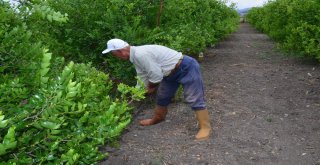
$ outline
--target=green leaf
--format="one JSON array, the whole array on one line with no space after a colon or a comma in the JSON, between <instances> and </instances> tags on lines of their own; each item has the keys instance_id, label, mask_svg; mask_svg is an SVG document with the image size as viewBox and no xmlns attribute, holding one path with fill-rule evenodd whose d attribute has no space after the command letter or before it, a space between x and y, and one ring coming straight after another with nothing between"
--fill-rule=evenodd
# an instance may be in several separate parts
<instances>
[{"instance_id":1,"label":"green leaf","mask_svg":"<svg viewBox=\"0 0 320 165\"><path fill-rule=\"evenodd\" d=\"M3 140L2 144L0 144L0 156L6 154L8 149L13 149L17 146L17 142L15 138L15 127L10 127L8 131Z\"/></svg>"},{"instance_id":2,"label":"green leaf","mask_svg":"<svg viewBox=\"0 0 320 165\"><path fill-rule=\"evenodd\" d=\"M52 130L51 133L53 134L57 134L61 133L61 130Z\"/></svg>"},{"instance_id":3,"label":"green leaf","mask_svg":"<svg viewBox=\"0 0 320 165\"><path fill-rule=\"evenodd\" d=\"M49 22L52 22L52 18L53 20L52 15L47 15L47 20L48 18Z\"/></svg>"},{"instance_id":4,"label":"green leaf","mask_svg":"<svg viewBox=\"0 0 320 165\"><path fill-rule=\"evenodd\" d=\"M77 94L77 92L68 92L66 96L66 98L72 98L76 96Z\"/></svg>"},{"instance_id":5,"label":"green leaf","mask_svg":"<svg viewBox=\"0 0 320 165\"><path fill-rule=\"evenodd\" d=\"M51 161L49 160L54 160L55 158L53 154L49 154L47 157L47 160Z\"/></svg>"},{"instance_id":6,"label":"green leaf","mask_svg":"<svg viewBox=\"0 0 320 165\"><path fill-rule=\"evenodd\" d=\"M2 128L6 127L9 121L10 120L0 120L0 128Z\"/></svg>"},{"instance_id":7,"label":"green leaf","mask_svg":"<svg viewBox=\"0 0 320 165\"><path fill-rule=\"evenodd\" d=\"M48 73L49 69L50 68L43 68L43 70L42 68L40 72L42 77L43 76L44 76Z\"/></svg>"},{"instance_id":8,"label":"green leaf","mask_svg":"<svg viewBox=\"0 0 320 165\"><path fill-rule=\"evenodd\" d=\"M49 78L50 77L41 77L41 83L46 84L48 82Z\"/></svg>"},{"instance_id":9,"label":"green leaf","mask_svg":"<svg viewBox=\"0 0 320 165\"><path fill-rule=\"evenodd\" d=\"M41 64L41 68L46 68L51 65L50 64L50 63L45 62L47 63L43 62Z\"/></svg>"},{"instance_id":10,"label":"green leaf","mask_svg":"<svg viewBox=\"0 0 320 165\"><path fill-rule=\"evenodd\" d=\"M38 129L43 129L43 127L38 123L34 123L31 125Z\"/></svg>"},{"instance_id":11,"label":"green leaf","mask_svg":"<svg viewBox=\"0 0 320 165\"><path fill-rule=\"evenodd\" d=\"M54 130L60 128L61 124L54 123L49 121L43 121L45 122L41 122L41 126L45 127L43 128L53 129Z\"/></svg>"},{"instance_id":12,"label":"green leaf","mask_svg":"<svg viewBox=\"0 0 320 165\"><path fill-rule=\"evenodd\" d=\"M15 127L10 127L5 137L4 136L3 144L6 145L12 143L10 142L15 142Z\"/></svg>"},{"instance_id":13,"label":"green leaf","mask_svg":"<svg viewBox=\"0 0 320 165\"><path fill-rule=\"evenodd\" d=\"M6 154L6 146L5 148L3 144L0 144L0 156Z\"/></svg>"},{"instance_id":14,"label":"green leaf","mask_svg":"<svg viewBox=\"0 0 320 165\"><path fill-rule=\"evenodd\" d=\"M6 116L2 115L1 116L2 112L1 110L0 113L0 128L2 128L6 127L9 121L10 120L4 120L4 117Z\"/></svg>"}]
</instances>

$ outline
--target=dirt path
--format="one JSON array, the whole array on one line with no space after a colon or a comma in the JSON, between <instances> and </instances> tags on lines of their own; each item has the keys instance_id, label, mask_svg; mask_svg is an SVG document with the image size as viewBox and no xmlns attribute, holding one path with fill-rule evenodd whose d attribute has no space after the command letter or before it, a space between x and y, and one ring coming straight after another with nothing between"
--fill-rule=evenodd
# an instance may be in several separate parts
<instances>
[{"instance_id":1,"label":"dirt path","mask_svg":"<svg viewBox=\"0 0 320 165\"><path fill-rule=\"evenodd\" d=\"M152 106L145 108L135 119L121 138L119 149L105 148L110 152L110 158L100 164L125 165L158 165L162 164L169 165L258 165L278 164L283 165L320 165L320 65L314 62L282 56L275 48L275 44L265 35L258 32L247 24L241 24L239 30L206 52L205 61L201 63L206 89L207 102L214 130L213 135L209 140L202 142L194 142L194 136L197 132L197 124L194 114L188 106L182 102L170 104L170 111L165 122L149 127L141 127L137 124L139 119L149 117L153 114Z\"/></svg>"}]
</instances>

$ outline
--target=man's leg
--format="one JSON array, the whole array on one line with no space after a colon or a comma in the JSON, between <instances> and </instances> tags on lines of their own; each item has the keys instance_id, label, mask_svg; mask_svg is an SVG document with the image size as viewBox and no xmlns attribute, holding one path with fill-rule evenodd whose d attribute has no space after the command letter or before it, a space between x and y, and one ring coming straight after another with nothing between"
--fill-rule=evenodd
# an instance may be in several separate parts
<instances>
[{"instance_id":1,"label":"man's leg","mask_svg":"<svg viewBox=\"0 0 320 165\"><path fill-rule=\"evenodd\" d=\"M199 141L208 139L210 135L211 131L211 127L209 119L209 114L207 109L203 109L205 110L199 110L195 111L197 120L198 120L199 125L200 129L196 135L195 137L197 141L198 139Z\"/></svg>"},{"instance_id":2,"label":"man's leg","mask_svg":"<svg viewBox=\"0 0 320 165\"><path fill-rule=\"evenodd\" d=\"M143 126L147 126L156 124L165 120L166 115L168 111L168 108L167 108L176 92L179 86L179 85L177 82L173 81L168 81L164 78L160 84L157 93L157 105L155 109L154 115L151 119L147 119L139 121L139 124Z\"/></svg>"},{"instance_id":3,"label":"man's leg","mask_svg":"<svg viewBox=\"0 0 320 165\"><path fill-rule=\"evenodd\" d=\"M204 95L204 88L202 79L199 65L194 59L190 59L190 65L188 69L188 72L180 81L184 88L184 92L185 100L186 102L190 103L191 107L195 112L200 128L199 132L195 135L196 140L203 140L208 139L211 133L210 117L209 116L208 110L206 109L206 105Z\"/></svg>"},{"instance_id":4,"label":"man's leg","mask_svg":"<svg viewBox=\"0 0 320 165\"><path fill-rule=\"evenodd\" d=\"M164 121L168 110L166 106L161 106L157 105L155 109L154 116L150 119L146 119L139 121L139 124L143 126L153 125L158 123Z\"/></svg>"}]
</instances>

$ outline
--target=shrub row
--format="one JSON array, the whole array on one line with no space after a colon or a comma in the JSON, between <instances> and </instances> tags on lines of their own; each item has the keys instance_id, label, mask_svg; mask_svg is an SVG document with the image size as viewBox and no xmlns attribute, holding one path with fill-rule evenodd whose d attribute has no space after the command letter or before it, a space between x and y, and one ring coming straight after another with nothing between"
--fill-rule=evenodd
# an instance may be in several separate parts
<instances>
[{"instance_id":1,"label":"shrub row","mask_svg":"<svg viewBox=\"0 0 320 165\"><path fill-rule=\"evenodd\" d=\"M106 143L112 143L120 134L131 120L131 108L128 103L133 100L141 100L144 96L144 89L130 87L123 84L115 87L107 74L97 70L89 64L66 62L63 57L55 56L49 52L45 45L49 36L44 35L44 31L33 31L33 27L27 24L22 10L18 13L10 7L8 3L0 1L0 96L0 164L91 164L106 157L106 153L100 153L98 147ZM40 10L45 10L46 15L40 15L39 22L45 17L47 21L60 26L67 20L66 16L45 7L35 6ZM30 13L29 17L36 17ZM50 41L55 41L52 36ZM119 88L116 93L114 88Z\"/></svg>"},{"instance_id":2,"label":"shrub row","mask_svg":"<svg viewBox=\"0 0 320 165\"><path fill-rule=\"evenodd\" d=\"M42 40L54 54L63 55L66 59L71 59L77 62L93 62L94 66L109 73L112 79L120 79L133 84L134 70L132 66L129 62L120 62L116 59L112 58L105 58L101 55L101 51L105 48L107 40L114 38L120 38L127 41L132 45L151 44L159 44L167 46L190 55L196 55L207 47L213 44L236 29L238 25L239 17L236 11L226 6L223 2L216 0L173 0L169 1L159 0L123 0L113 1L97 0L93 1L81 0L48 0L34 9L38 15L27 16L27 24L32 30L38 32L37 36L42 36ZM48 18L49 11L59 11L61 16L66 16L67 22L59 22L55 21L49 22L45 20L39 22L39 14L43 18ZM27 8L34 7L30 5L23 5L21 9Z\"/></svg>"},{"instance_id":3,"label":"shrub row","mask_svg":"<svg viewBox=\"0 0 320 165\"><path fill-rule=\"evenodd\" d=\"M121 83L116 86L112 83L114 79L119 79L133 85L136 80L134 70L130 63L120 62L113 58L101 56L101 52L104 48L106 40L116 37L126 40L132 44L148 44L153 43L165 45L192 55L204 50L206 46L213 44L219 39L231 32L237 27L238 19L236 12L219 1L211 0L177 0L169 1L119 0L113 1L97 0L93 1L81 0L37 0L33 1L20 1L15 7L4 1L0 1L0 138L0 164L92 164L105 157L106 153L100 153L98 147L106 143L112 143L131 120L131 110L130 101L144 99L144 89L131 87Z\"/></svg>"},{"instance_id":4,"label":"shrub row","mask_svg":"<svg viewBox=\"0 0 320 165\"><path fill-rule=\"evenodd\" d=\"M268 34L272 38L276 41L280 43L281 47L288 52L293 51L295 54L307 56L320 60L320 1L316 0L300 1L302 0L277 0L269 2L260 8L254 8L250 10L247 16L248 21L252 24L258 29Z\"/></svg>"}]
</instances>

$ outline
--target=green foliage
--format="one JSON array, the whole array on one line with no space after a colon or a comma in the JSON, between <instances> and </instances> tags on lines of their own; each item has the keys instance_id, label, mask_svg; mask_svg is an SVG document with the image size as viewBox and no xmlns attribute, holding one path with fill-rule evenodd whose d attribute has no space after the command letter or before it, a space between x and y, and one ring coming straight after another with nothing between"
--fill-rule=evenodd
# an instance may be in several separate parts
<instances>
[{"instance_id":1,"label":"green foliage","mask_svg":"<svg viewBox=\"0 0 320 165\"><path fill-rule=\"evenodd\" d=\"M129 99L134 100L141 100L144 96L144 89L130 87L122 84L118 86L120 93L119 98L112 98L106 94L111 93L112 85L107 75L95 69L89 64L75 64L71 62L55 77L49 76L52 55L45 50L42 51L43 57L38 68L41 77L37 80L39 89L31 94L29 97L15 97L15 94L7 94L6 100L18 100L13 104L8 104L2 100L0 107L2 112L0 115L0 141L4 136L3 141L0 145L0 163L35 164L57 164L61 163L72 164L90 164L103 158L107 155L99 152L98 147L106 142L112 141L119 136L122 131L131 120L130 108L128 103ZM12 86L5 84L0 87L2 92L13 91ZM18 84L18 80L14 83L10 83L14 85ZM19 102L26 100L23 104Z\"/></svg>"},{"instance_id":2,"label":"green foliage","mask_svg":"<svg viewBox=\"0 0 320 165\"><path fill-rule=\"evenodd\" d=\"M87 164L94 163L105 157L108 153L100 153L97 148L107 142L113 142L131 120L129 100L139 100L143 98L144 90L127 86L122 86L119 95L111 94L114 87L108 76L94 68L89 64L76 64L72 62L64 67L64 58L54 56L42 45L46 44L52 49L62 44L54 37L62 30L58 27L64 26L66 16L50 8L38 6L28 14L22 12L28 6L31 10L32 4L28 3L20 8L20 13L14 13L7 3L1 2L0 14L1 18L0 53L1 66L0 83L0 156L0 164ZM39 20L32 24L31 20ZM121 91L129 91L123 95ZM53 13L51 21L49 14Z\"/></svg>"},{"instance_id":3,"label":"green foliage","mask_svg":"<svg viewBox=\"0 0 320 165\"><path fill-rule=\"evenodd\" d=\"M121 82L118 86L118 91L121 92L121 98L122 98L127 101L135 100L140 101L140 100L145 98L145 95L146 91L145 91L143 86L137 87L131 87L122 83Z\"/></svg>"},{"instance_id":4,"label":"green foliage","mask_svg":"<svg viewBox=\"0 0 320 165\"><path fill-rule=\"evenodd\" d=\"M128 63L119 62L111 57L105 57L101 56L101 52L105 47L107 40L115 37L124 39L133 45L148 44L161 44L183 52L190 55L195 55L224 37L237 28L239 17L235 10L226 6L225 4L217 0L182 0L165 1L161 4L160 0L142 1L144 0L112 1L98 0L94 1L64 0L49 0L45 1L32 1L25 5L20 5L19 9L22 11L29 9L32 13L21 14L25 19L27 25L35 35L35 39L42 41L54 54L63 55L67 61L71 60L77 62L92 62L94 66L102 70L106 70L110 74L112 79L119 79L132 85L135 74L133 67L128 67ZM104 65L100 64L104 61Z\"/></svg>"},{"instance_id":5,"label":"green foliage","mask_svg":"<svg viewBox=\"0 0 320 165\"><path fill-rule=\"evenodd\" d=\"M2 116L2 111L0 111L0 128L3 128L7 126L8 122L8 120L4 120L5 116L3 114Z\"/></svg>"},{"instance_id":6,"label":"green foliage","mask_svg":"<svg viewBox=\"0 0 320 165\"><path fill-rule=\"evenodd\" d=\"M226 6L225 4L219 1L205 0L173 0L171 1L165 1L164 6L163 15L159 26L160 30L159 35L155 35L150 41L153 42L168 46L189 55L196 55L200 52L204 51L206 47L215 43L220 39L226 36L232 32L237 28L239 17L235 10Z\"/></svg>"},{"instance_id":7,"label":"green foliage","mask_svg":"<svg viewBox=\"0 0 320 165\"><path fill-rule=\"evenodd\" d=\"M276 1L271 1L261 8L254 8L250 10L247 16L249 22L255 26L258 29L268 34L272 38L278 42L279 42L282 48L287 51L292 51L297 52L294 54L301 54L315 58L320 60L320 1L316 0L303 1L299 0L274 0Z\"/></svg>"},{"instance_id":8,"label":"green foliage","mask_svg":"<svg viewBox=\"0 0 320 165\"><path fill-rule=\"evenodd\" d=\"M144 98L145 92L143 88L128 86L134 84L136 80L133 66L130 62L123 62L111 57L101 57L101 52L105 47L105 42L109 39L116 37L126 40L131 44L162 44L189 54L196 54L237 28L238 16L234 10L215 0L202 0L162 1L122 0L107 1L103 0L90 1L80 0L34 0L32 1L22 1L14 8L10 6L8 2L0 1L0 134L0 164L92 164L106 157L108 153L99 153L99 146L109 143L113 143L131 120L131 102L135 100L139 101ZM113 82L120 79L123 83L115 87Z\"/></svg>"},{"instance_id":9,"label":"green foliage","mask_svg":"<svg viewBox=\"0 0 320 165\"><path fill-rule=\"evenodd\" d=\"M237 28L239 17L235 10L216 0L202 0L164 1L161 8L161 4L159 0L145 1L140 0L118 1L107 1L101 0L93 1L63 0L49 0L47 1L27 1L18 6L19 13L11 13L13 17L21 18L16 30L11 32L11 35L5 38L11 39L15 36L20 36L16 43L8 42L8 47L17 46L24 48L29 47L18 43L34 44L34 52L29 52L32 50L24 50L25 54L32 54L32 58L41 58L39 54L36 57L36 52L39 52L41 45L45 45L50 49L53 54L62 55L67 61L84 62L84 63L91 62L99 69L108 71L113 79L119 79L132 85L135 74L134 68L127 63L121 62L110 57L106 57L101 56L101 51L105 48L105 44L107 40L115 37L124 39L133 45L146 44L161 44L172 48L181 51L186 54L193 55L203 52L206 47L213 44ZM9 66L0 66L4 68L16 66L14 62ZM20 55L23 52L13 52ZM18 48L12 50L22 50L24 49ZM8 56L6 57L12 60L12 57ZM27 60L31 56L26 56ZM101 65L103 60L105 65Z\"/></svg>"},{"instance_id":10,"label":"green foliage","mask_svg":"<svg viewBox=\"0 0 320 165\"><path fill-rule=\"evenodd\" d=\"M18 78L13 79L13 80L0 84L0 93L1 97L0 100L1 108L6 109L11 114L15 113L14 112L14 107L18 105L26 99L27 99L30 91L26 87L24 83L20 82L20 79Z\"/></svg>"},{"instance_id":11,"label":"green foliage","mask_svg":"<svg viewBox=\"0 0 320 165\"><path fill-rule=\"evenodd\" d=\"M3 141L0 145L0 156L1 156L7 153L8 151L6 150L9 150L15 148L17 144L17 142L14 135L15 133L15 127L10 127L8 130L7 134L4 136Z\"/></svg>"}]
</instances>

